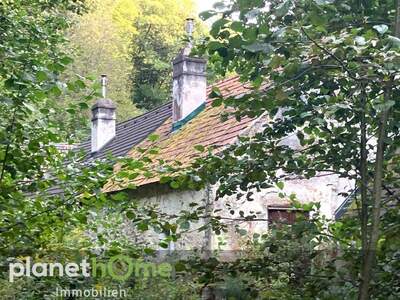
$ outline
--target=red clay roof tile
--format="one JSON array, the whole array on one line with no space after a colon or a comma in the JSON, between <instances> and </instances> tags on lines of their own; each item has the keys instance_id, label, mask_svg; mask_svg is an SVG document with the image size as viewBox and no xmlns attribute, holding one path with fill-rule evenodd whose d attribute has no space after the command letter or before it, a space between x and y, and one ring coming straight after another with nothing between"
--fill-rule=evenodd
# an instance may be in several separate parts
<instances>
[{"instance_id":1,"label":"red clay roof tile","mask_svg":"<svg viewBox=\"0 0 400 300\"><path fill-rule=\"evenodd\" d=\"M154 161L161 159L167 162L179 161L184 165L190 165L194 158L204 154L196 150L193 146L201 145L206 148L212 146L212 152L217 153L227 146L233 143L241 132L250 126L252 119L247 117L243 118L239 123L232 115L225 121L221 121L221 114L228 110L222 106L212 107L212 99L208 98L206 102L206 109L175 132L171 132L172 126L172 118L168 118L163 124L156 129L153 133L159 135L159 139L155 142L145 140L138 144L135 148L128 152L128 157L137 158L145 154L138 152L137 147L147 149L151 147L159 147L159 153L155 155L149 155ZM208 88L207 95L211 92L212 87L217 86L224 97L242 95L248 91L248 87L239 81L239 77L235 76L221 81ZM141 177L129 182L118 183L111 181L106 185L105 190L109 192L124 189L129 183L133 183L137 186L158 182L159 178L147 178Z\"/></svg>"}]
</instances>

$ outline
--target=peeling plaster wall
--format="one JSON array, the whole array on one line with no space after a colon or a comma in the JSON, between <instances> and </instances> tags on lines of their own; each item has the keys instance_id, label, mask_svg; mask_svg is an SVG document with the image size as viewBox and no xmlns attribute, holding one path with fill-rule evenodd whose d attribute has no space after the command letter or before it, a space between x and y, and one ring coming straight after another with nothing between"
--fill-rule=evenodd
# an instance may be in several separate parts
<instances>
[{"instance_id":1,"label":"peeling plaster wall","mask_svg":"<svg viewBox=\"0 0 400 300\"><path fill-rule=\"evenodd\" d=\"M296 200L303 204L320 202L320 213L328 219L333 220L335 211L345 199L339 194L345 192L350 193L354 187L354 182L341 178L337 175L333 175L325 173L321 173L310 179L291 178L285 181L283 191L272 188L258 192L254 191L253 197L254 201L247 201L245 197L238 199L235 195L214 201L218 186L213 186L201 191L176 191L161 185L150 187L143 187L141 192L133 196L139 199L142 204L157 204L162 212L169 214L177 214L184 209L189 209L190 202L195 202L204 205L208 203L211 211L219 209L218 214L223 218L223 222L227 225L228 232L217 235L211 231L199 232L195 231L208 221L203 219L196 224L192 224L190 233L183 235L183 239L171 248L178 250L191 250L195 249L212 250L218 249L223 250L239 250L247 238L251 238L254 233L263 233L268 230L268 207L291 206L290 201L278 196L279 192L283 192L288 196L293 193L296 195ZM251 136L263 130L266 123L270 121L268 115L262 115L248 128L241 133L241 135ZM293 133L281 140L280 144L298 150L302 148L295 133ZM157 245L162 236L155 234L147 234L140 237L152 245ZM233 220L240 218L239 211L244 211L244 216L256 214L259 221L249 221ZM241 237L236 230L236 226L247 231L246 237ZM281 118L283 109L274 117ZM230 210L236 211L232 216Z\"/></svg>"},{"instance_id":2,"label":"peeling plaster wall","mask_svg":"<svg viewBox=\"0 0 400 300\"><path fill-rule=\"evenodd\" d=\"M148 206L157 206L158 211L171 216L176 215L183 210L192 210L189 206L190 203L194 202L201 206L205 205L208 199L208 194L207 190L195 191L179 191L170 189L166 186L156 185L152 185L140 191L140 193L132 193L131 198L139 200L139 205ZM198 222L190 224L189 233L184 235L177 242L170 245L170 249L185 250L195 250L193 249L204 250L207 246L207 242L209 239L206 231L198 232L197 229L204 225L204 220L199 220ZM165 237L162 234L151 232L140 233L136 231L129 224L129 220L125 229L125 234L134 242L144 243L153 248L158 249L158 242Z\"/></svg>"},{"instance_id":3,"label":"peeling plaster wall","mask_svg":"<svg viewBox=\"0 0 400 300\"><path fill-rule=\"evenodd\" d=\"M239 211L243 211L245 216L247 215L256 214L257 218L263 220L247 222L249 221L226 220L228 227L228 233L218 236L213 236L212 243L213 248L219 248L225 250L239 250L245 239L238 234L235 229L236 225L248 232L246 238L250 237L255 233L264 233L268 228L268 207L291 206L290 201L279 197L278 193L282 192L288 195L294 193L298 202L305 204L313 202L319 202L321 206L319 211L328 219L333 220L335 211L340 205L344 201L344 197L339 195L340 192L351 191L353 186L351 181L340 178L336 175L325 175L321 174L311 179L295 179L285 181L283 190L273 189L266 189L258 193L254 192L253 197L254 201L248 201L244 198L238 200L235 195L217 201L214 206L215 209L221 209L220 215L225 218L236 219L240 218ZM222 246L217 246L221 239L226 244ZM233 215L229 212L232 208L235 212Z\"/></svg>"},{"instance_id":4,"label":"peeling plaster wall","mask_svg":"<svg viewBox=\"0 0 400 300\"><path fill-rule=\"evenodd\" d=\"M209 200L211 210L222 209L218 214L225 219L222 221L228 225L228 232L218 235L207 231L197 232L197 229L208 221L203 219L196 223L191 223L190 232L186 234L176 243L171 245L170 249L183 250L207 250L211 249L232 250L239 250L247 238L251 237L253 233L262 233L268 230L268 207L274 207L286 205L290 205L289 201L279 197L278 193L282 191L275 189L267 189L253 195L254 201L248 201L244 198L239 200L234 196L226 197L214 202L217 185L201 191L177 191L161 185L154 185L145 188L131 196L139 201L140 205L156 205L160 212L170 215L177 215L182 210L190 210L189 203L194 202L204 206ZM336 208L341 204L344 198L338 193L351 190L352 186L351 182L340 178L336 175L327 175L322 174L310 179L295 179L286 181L283 190L288 195L295 193L300 203L321 202L320 212L329 219L333 219ZM144 242L156 249L159 242L164 236L154 232L137 233L128 225L125 230L127 235L131 237L133 242ZM258 219L264 220L248 222L233 220L240 218L239 211L243 211L245 216L256 213ZM235 230L236 225L248 231L247 237L241 237ZM236 212L233 216L230 212L231 208Z\"/></svg>"}]
</instances>

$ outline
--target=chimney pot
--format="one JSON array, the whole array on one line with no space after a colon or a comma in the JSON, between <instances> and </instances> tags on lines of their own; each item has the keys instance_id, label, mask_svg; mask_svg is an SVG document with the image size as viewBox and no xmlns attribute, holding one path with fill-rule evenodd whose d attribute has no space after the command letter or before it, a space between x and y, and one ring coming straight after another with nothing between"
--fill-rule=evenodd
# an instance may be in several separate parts
<instances>
[{"instance_id":1,"label":"chimney pot","mask_svg":"<svg viewBox=\"0 0 400 300\"><path fill-rule=\"evenodd\" d=\"M207 83L206 76L206 65L207 61L205 59L194 57L190 57L185 53L189 52L185 49L173 60L173 130L177 129L193 117L205 107Z\"/></svg>"},{"instance_id":2,"label":"chimney pot","mask_svg":"<svg viewBox=\"0 0 400 300\"><path fill-rule=\"evenodd\" d=\"M194 19L192 18L187 18L186 20L185 29L187 34L190 40L192 38L194 30Z\"/></svg>"}]
</instances>

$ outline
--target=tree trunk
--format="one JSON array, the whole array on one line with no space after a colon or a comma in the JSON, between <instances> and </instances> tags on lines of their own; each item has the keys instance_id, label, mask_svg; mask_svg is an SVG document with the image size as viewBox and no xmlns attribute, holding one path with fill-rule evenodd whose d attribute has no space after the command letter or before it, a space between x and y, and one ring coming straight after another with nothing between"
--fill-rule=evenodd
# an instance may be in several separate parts
<instances>
[{"instance_id":1,"label":"tree trunk","mask_svg":"<svg viewBox=\"0 0 400 300\"><path fill-rule=\"evenodd\" d=\"M360 184L361 206L361 212L360 216L361 222L362 253L363 257L367 248L368 242L368 209L369 205L367 197L368 186L368 182L367 155L368 157L367 148L367 144L366 121L366 100L365 87L364 83L361 87L361 97L360 101L361 107L361 118L360 122L361 128L360 151Z\"/></svg>"},{"instance_id":2,"label":"tree trunk","mask_svg":"<svg viewBox=\"0 0 400 300\"><path fill-rule=\"evenodd\" d=\"M378 130L378 136L376 156L375 160L374 177L373 198L371 228L369 237L370 237L367 247L363 252L364 256L363 264L361 272L361 283L359 289L359 300L366 300L370 298L370 292L369 294L371 275L376 256L377 245L379 237L379 227L381 211L382 190L384 155L384 150L386 135L386 129L389 112L389 108L385 108L381 115ZM385 104L389 99L390 94L389 91L389 87L385 87Z\"/></svg>"},{"instance_id":3,"label":"tree trunk","mask_svg":"<svg viewBox=\"0 0 400 300\"><path fill-rule=\"evenodd\" d=\"M369 237L369 241L366 249L364 249L365 245L363 245L363 253L364 257L361 272L361 283L359 289L359 293L358 300L366 300L370 298L370 285L371 275L376 257L376 253L379 236L379 227L381 210L383 175L384 151L386 135L386 128L389 115L389 108L385 108L381 115L378 130L378 138L374 174L373 201L371 227ZM394 28L396 37L400 38L400 0L396 0L396 12ZM385 86L384 97L384 104L388 101L391 96L392 85Z\"/></svg>"},{"instance_id":4,"label":"tree trunk","mask_svg":"<svg viewBox=\"0 0 400 300\"><path fill-rule=\"evenodd\" d=\"M361 110L360 127L361 127L360 150L360 185L361 207L361 212L360 216L361 224L361 237L362 243L361 248L362 262L362 266L365 267L367 249L368 247L368 218L369 220L368 211L369 205L367 196L368 186L367 151L366 114L366 104L365 85L361 85L361 96L360 100ZM361 282L360 286L365 286L367 278L361 273ZM361 299L361 295L361 291L359 292L360 298Z\"/></svg>"}]
</instances>

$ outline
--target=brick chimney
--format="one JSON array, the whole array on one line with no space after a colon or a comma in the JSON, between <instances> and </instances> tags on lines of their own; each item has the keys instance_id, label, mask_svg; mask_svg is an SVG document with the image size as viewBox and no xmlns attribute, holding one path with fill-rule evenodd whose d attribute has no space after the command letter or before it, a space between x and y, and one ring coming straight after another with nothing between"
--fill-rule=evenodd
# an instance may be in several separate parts
<instances>
[{"instance_id":1,"label":"brick chimney","mask_svg":"<svg viewBox=\"0 0 400 300\"><path fill-rule=\"evenodd\" d=\"M192 46L191 39L191 35L193 31L193 19L187 19L186 28L189 38L189 42L185 48L180 52L173 62L173 129L177 129L179 128L193 117L205 107L207 82L206 81L206 60L201 58L189 57Z\"/></svg>"},{"instance_id":2,"label":"brick chimney","mask_svg":"<svg viewBox=\"0 0 400 300\"><path fill-rule=\"evenodd\" d=\"M101 83L102 85L102 94L103 98L96 101L96 103L91 107L92 113L91 140L91 152L97 152L106 145L109 141L115 137L116 131L116 107L110 99L106 99L106 83L107 79L105 75L102 75Z\"/></svg>"}]
</instances>

